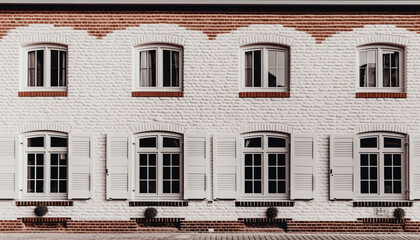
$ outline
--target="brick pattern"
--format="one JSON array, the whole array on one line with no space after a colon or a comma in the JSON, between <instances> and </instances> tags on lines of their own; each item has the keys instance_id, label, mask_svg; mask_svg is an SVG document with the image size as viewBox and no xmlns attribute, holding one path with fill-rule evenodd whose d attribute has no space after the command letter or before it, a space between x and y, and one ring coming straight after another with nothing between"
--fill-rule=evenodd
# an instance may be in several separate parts
<instances>
[{"instance_id":1,"label":"brick pattern","mask_svg":"<svg viewBox=\"0 0 420 240\"><path fill-rule=\"evenodd\" d=\"M130 207L156 206L175 207L186 207L188 206L188 202L186 201L147 201L130 201L129 204Z\"/></svg>"},{"instance_id":2,"label":"brick pattern","mask_svg":"<svg viewBox=\"0 0 420 240\"><path fill-rule=\"evenodd\" d=\"M240 98L288 98L290 97L290 93L288 92L240 92L239 95Z\"/></svg>"},{"instance_id":3,"label":"brick pattern","mask_svg":"<svg viewBox=\"0 0 420 240\"><path fill-rule=\"evenodd\" d=\"M52 223L65 222L71 219L72 218L58 217L26 217L22 218L18 218L18 220L20 220L24 223Z\"/></svg>"},{"instance_id":4,"label":"brick pattern","mask_svg":"<svg viewBox=\"0 0 420 240\"><path fill-rule=\"evenodd\" d=\"M26 91L24 92L18 92L18 96L21 97L66 97L68 96L67 91Z\"/></svg>"},{"instance_id":5,"label":"brick pattern","mask_svg":"<svg viewBox=\"0 0 420 240\"><path fill-rule=\"evenodd\" d=\"M183 97L183 92L147 92L137 91L133 91L132 93L132 97Z\"/></svg>"},{"instance_id":6,"label":"brick pattern","mask_svg":"<svg viewBox=\"0 0 420 240\"><path fill-rule=\"evenodd\" d=\"M278 207L292 207L296 204L295 203L290 201L284 202L270 202L252 201L236 201L235 204L236 207L269 207L273 206Z\"/></svg>"},{"instance_id":7,"label":"brick pattern","mask_svg":"<svg viewBox=\"0 0 420 240\"><path fill-rule=\"evenodd\" d=\"M215 233L216 232L243 232L247 229L246 228L245 224L241 221L181 221L180 231L185 232L209 232L209 229L213 229Z\"/></svg>"},{"instance_id":8,"label":"brick pattern","mask_svg":"<svg viewBox=\"0 0 420 240\"><path fill-rule=\"evenodd\" d=\"M353 203L353 207L411 207L413 206L413 202L407 201L402 202L394 201L390 202L386 201L380 202L374 201L376 202L364 201L356 201L354 202Z\"/></svg>"},{"instance_id":9,"label":"brick pattern","mask_svg":"<svg viewBox=\"0 0 420 240\"><path fill-rule=\"evenodd\" d=\"M71 201L16 201L16 206L73 206L75 202Z\"/></svg>"},{"instance_id":10,"label":"brick pattern","mask_svg":"<svg viewBox=\"0 0 420 240\"><path fill-rule=\"evenodd\" d=\"M406 98L407 96L407 94L405 93L356 93L356 98Z\"/></svg>"},{"instance_id":11,"label":"brick pattern","mask_svg":"<svg viewBox=\"0 0 420 240\"><path fill-rule=\"evenodd\" d=\"M181 220L184 220L184 218L155 218L151 219L143 218L135 218L130 220L135 220L140 227L158 227L175 228L179 229Z\"/></svg>"}]
</instances>

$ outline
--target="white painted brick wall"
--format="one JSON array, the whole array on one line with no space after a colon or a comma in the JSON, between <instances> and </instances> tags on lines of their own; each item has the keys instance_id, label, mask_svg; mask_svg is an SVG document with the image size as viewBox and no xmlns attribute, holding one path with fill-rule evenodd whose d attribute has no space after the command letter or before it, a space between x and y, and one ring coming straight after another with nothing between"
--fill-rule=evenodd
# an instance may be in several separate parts
<instances>
[{"instance_id":1,"label":"white painted brick wall","mask_svg":"<svg viewBox=\"0 0 420 240\"><path fill-rule=\"evenodd\" d=\"M310 35L277 25L252 25L227 34L220 34L216 40L208 40L206 35L198 31L188 31L175 25L163 24L143 25L115 32L101 39L90 36L85 31L77 31L70 28L56 28L51 25L33 25L12 30L7 36L0 40L0 132L12 132L19 133L18 129L29 123L59 123L69 126L72 132L92 132L95 140L94 187L93 200L75 202L74 207L50 207L49 216L70 217L74 219L126 220L130 218L143 216L144 207L129 207L126 201L105 201L105 137L108 132L130 131L130 126L148 123L169 123L182 126L186 132L233 133L248 124L269 122L282 124L293 128L293 132L314 132L319 136L316 145L318 158L315 199L311 201L296 201L296 207L279 208L279 217L297 220L352 220L363 217L375 217L373 208L353 208L351 202L329 200L329 134L354 133L359 126L375 123L388 123L407 127L411 133L420 132L420 80L420 35L392 26L371 26L335 35L319 45ZM141 37L152 40L156 35L173 36L184 40L184 98L131 98L132 82L132 65L133 43ZM240 42L253 36L266 36L270 39L281 39L291 45L291 98L248 99L238 97L239 85L239 52ZM385 39L390 35L407 43L407 99L356 99L355 94L357 69L355 65L357 44L368 39ZM58 36L68 43L68 97L59 98L41 97L34 98L18 97L21 63L22 44L35 37L48 40L50 36ZM236 208L233 201L215 201L211 207L204 201L191 201L188 207L157 207L160 217L183 217L189 220L234 220L247 217L264 217L266 208ZM32 216L34 207L16 207L14 201L2 200L0 204L0 219L11 219ZM415 202L413 207L406 209L408 219L420 220L420 203Z\"/></svg>"}]
</instances>

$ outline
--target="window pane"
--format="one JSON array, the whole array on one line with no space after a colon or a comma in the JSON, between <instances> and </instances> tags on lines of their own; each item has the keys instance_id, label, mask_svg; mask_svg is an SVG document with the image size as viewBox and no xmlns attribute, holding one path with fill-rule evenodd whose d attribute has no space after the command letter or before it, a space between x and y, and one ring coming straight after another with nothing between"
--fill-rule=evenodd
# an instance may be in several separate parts
<instances>
[{"instance_id":1,"label":"window pane","mask_svg":"<svg viewBox=\"0 0 420 240\"><path fill-rule=\"evenodd\" d=\"M58 179L58 167L51 167L51 179Z\"/></svg>"},{"instance_id":2,"label":"window pane","mask_svg":"<svg viewBox=\"0 0 420 240\"><path fill-rule=\"evenodd\" d=\"M401 181L394 181L393 183L394 193L402 193Z\"/></svg>"},{"instance_id":3,"label":"window pane","mask_svg":"<svg viewBox=\"0 0 420 240\"><path fill-rule=\"evenodd\" d=\"M67 84L67 53L64 51L60 51L60 66L59 75L60 77L59 82L59 86L66 86Z\"/></svg>"},{"instance_id":4,"label":"window pane","mask_svg":"<svg viewBox=\"0 0 420 240\"><path fill-rule=\"evenodd\" d=\"M261 154L254 154L254 165L259 166L261 166Z\"/></svg>"},{"instance_id":5,"label":"window pane","mask_svg":"<svg viewBox=\"0 0 420 240\"><path fill-rule=\"evenodd\" d=\"M370 159L370 166L377 166L377 155L375 154L371 154L369 155Z\"/></svg>"},{"instance_id":6,"label":"window pane","mask_svg":"<svg viewBox=\"0 0 420 240\"><path fill-rule=\"evenodd\" d=\"M172 165L176 166L179 165L179 164L180 160L179 162L180 156L179 154L172 154Z\"/></svg>"},{"instance_id":7,"label":"window pane","mask_svg":"<svg viewBox=\"0 0 420 240\"><path fill-rule=\"evenodd\" d=\"M252 87L252 51L248 51L250 52L245 52L245 86L248 87Z\"/></svg>"},{"instance_id":8,"label":"window pane","mask_svg":"<svg viewBox=\"0 0 420 240\"><path fill-rule=\"evenodd\" d=\"M370 184L370 193L376 193L378 192L377 185L377 181L371 181Z\"/></svg>"},{"instance_id":9,"label":"window pane","mask_svg":"<svg viewBox=\"0 0 420 240\"><path fill-rule=\"evenodd\" d=\"M148 51L148 86L155 87L156 85L156 50L150 50L152 51Z\"/></svg>"},{"instance_id":10,"label":"window pane","mask_svg":"<svg viewBox=\"0 0 420 240\"><path fill-rule=\"evenodd\" d=\"M35 163L35 154L28 154L28 165L34 165Z\"/></svg>"},{"instance_id":11,"label":"window pane","mask_svg":"<svg viewBox=\"0 0 420 240\"><path fill-rule=\"evenodd\" d=\"M163 50L163 86L166 87L170 87L171 85L171 68L170 70L171 64L171 56L170 51L166 50Z\"/></svg>"},{"instance_id":12,"label":"window pane","mask_svg":"<svg viewBox=\"0 0 420 240\"><path fill-rule=\"evenodd\" d=\"M32 138L28 138L27 143L28 147L44 147L44 137L36 137Z\"/></svg>"},{"instance_id":13,"label":"window pane","mask_svg":"<svg viewBox=\"0 0 420 240\"><path fill-rule=\"evenodd\" d=\"M164 167L163 170L163 179L169 179L171 178L170 171L170 167Z\"/></svg>"},{"instance_id":14,"label":"window pane","mask_svg":"<svg viewBox=\"0 0 420 240\"><path fill-rule=\"evenodd\" d=\"M59 68L59 52L56 50L51 50L50 55L51 53L50 59L51 57L51 70L51 86L59 86L59 74L58 76Z\"/></svg>"},{"instance_id":15,"label":"window pane","mask_svg":"<svg viewBox=\"0 0 420 240\"><path fill-rule=\"evenodd\" d=\"M172 184L172 193L179 193L180 191L180 182L178 181L173 181Z\"/></svg>"},{"instance_id":16,"label":"window pane","mask_svg":"<svg viewBox=\"0 0 420 240\"><path fill-rule=\"evenodd\" d=\"M67 181L59 181L59 193L67 193Z\"/></svg>"},{"instance_id":17,"label":"window pane","mask_svg":"<svg viewBox=\"0 0 420 240\"><path fill-rule=\"evenodd\" d=\"M140 138L139 143L140 148L156 148L156 137L150 137L146 138Z\"/></svg>"},{"instance_id":18,"label":"window pane","mask_svg":"<svg viewBox=\"0 0 420 240\"><path fill-rule=\"evenodd\" d=\"M270 137L268 139L268 147L275 147L282 148L286 147L286 140L284 138L280 138Z\"/></svg>"},{"instance_id":19,"label":"window pane","mask_svg":"<svg viewBox=\"0 0 420 240\"><path fill-rule=\"evenodd\" d=\"M276 183L278 182L274 181L269 181L269 186L268 184L269 192L270 193L277 193L277 185Z\"/></svg>"},{"instance_id":20,"label":"window pane","mask_svg":"<svg viewBox=\"0 0 420 240\"><path fill-rule=\"evenodd\" d=\"M285 181L279 181L278 184L278 193L286 193L286 185Z\"/></svg>"},{"instance_id":21,"label":"window pane","mask_svg":"<svg viewBox=\"0 0 420 240\"><path fill-rule=\"evenodd\" d=\"M44 51L42 50L37 50L36 59L37 57L36 64L36 86L44 86L43 80L44 60Z\"/></svg>"},{"instance_id":22,"label":"window pane","mask_svg":"<svg viewBox=\"0 0 420 240\"><path fill-rule=\"evenodd\" d=\"M254 193L261 193L262 191L262 182L260 181L254 181Z\"/></svg>"},{"instance_id":23,"label":"window pane","mask_svg":"<svg viewBox=\"0 0 420 240\"><path fill-rule=\"evenodd\" d=\"M262 83L261 82L261 52L259 49L258 51L254 51L254 76L254 87L261 87Z\"/></svg>"},{"instance_id":24,"label":"window pane","mask_svg":"<svg viewBox=\"0 0 420 240\"><path fill-rule=\"evenodd\" d=\"M369 184L368 186L369 182L367 181L361 181L361 193L369 193Z\"/></svg>"},{"instance_id":25,"label":"window pane","mask_svg":"<svg viewBox=\"0 0 420 240\"><path fill-rule=\"evenodd\" d=\"M368 166L368 155L366 154L361 154L361 166Z\"/></svg>"},{"instance_id":26,"label":"window pane","mask_svg":"<svg viewBox=\"0 0 420 240\"><path fill-rule=\"evenodd\" d=\"M163 181L163 193L170 193L171 187L171 182L169 181Z\"/></svg>"},{"instance_id":27,"label":"window pane","mask_svg":"<svg viewBox=\"0 0 420 240\"><path fill-rule=\"evenodd\" d=\"M400 138L394 138L384 137L384 147L387 148L401 148L402 144L402 142Z\"/></svg>"},{"instance_id":28,"label":"window pane","mask_svg":"<svg viewBox=\"0 0 420 240\"><path fill-rule=\"evenodd\" d=\"M172 51L172 86L174 87L178 87L179 85L179 63L180 61L179 52L175 51Z\"/></svg>"},{"instance_id":29,"label":"window pane","mask_svg":"<svg viewBox=\"0 0 420 240\"><path fill-rule=\"evenodd\" d=\"M156 185L156 181L150 181L149 184L149 193L156 193L157 191Z\"/></svg>"},{"instance_id":30,"label":"window pane","mask_svg":"<svg viewBox=\"0 0 420 240\"><path fill-rule=\"evenodd\" d=\"M387 165L392 165L392 154L385 154L384 157L384 164Z\"/></svg>"},{"instance_id":31,"label":"window pane","mask_svg":"<svg viewBox=\"0 0 420 240\"><path fill-rule=\"evenodd\" d=\"M277 68L276 55L276 51L274 51L270 50L269 52L268 50L268 86L271 87L276 87L277 85Z\"/></svg>"},{"instance_id":32,"label":"window pane","mask_svg":"<svg viewBox=\"0 0 420 240\"><path fill-rule=\"evenodd\" d=\"M174 138L164 137L163 140L163 147L179 148L180 146L180 139Z\"/></svg>"},{"instance_id":33,"label":"window pane","mask_svg":"<svg viewBox=\"0 0 420 240\"><path fill-rule=\"evenodd\" d=\"M384 185L385 183L385 191L383 192L387 193L391 193L393 192L392 189L392 181L385 181Z\"/></svg>"},{"instance_id":34,"label":"window pane","mask_svg":"<svg viewBox=\"0 0 420 240\"><path fill-rule=\"evenodd\" d=\"M360 147L363 148L377 148L378 144L377 143L377 137L372 137L374 138L365 138L360 140Z\"/></svg>"},{"instance_id":35,"label":"window pane","mask_svg":"<svg viewBox=\"0 0 420 240\"><path fill-rule=\"evenodd\" d=\"M35 51L30 51L32 52L28 52L28 86L35 86Z\"/></svg>"},{"instance_id":36,"label":"window pane","mask_svg":"<svg viewBox=\"0 0 420 240\"><path fill-rule=\"evenodd\" d=\"M58 181L51 181L50 184L50 191L53 193L57 193L58 191Z\"/></svg>"},{"instance_id":37,"label":"window pane","mask_svg":"<svg viewBox=\"0 0 420 240\"><path fill-rule=\"evenodd\" d=\"M360 87L367 87L367 52L360 52L359 55L359 73Z\"/></svg>"},{"instance_id":38,"label":"window pane","mask_svg":"<svg viewBox=\"0 0 420 240\"><path fill-rule=\"evenodd\" d=\"M147 181L140 181L140 183L139 187L140 193L145 193L149 192L147 190Z\"/></svg>"},{"instance_id":39,"label":"window pane","mask_svg":"<svg viewBox=\"0 0 420 240\"><path fill-rule=\"evenodd\" d=\"M43 192L43 187L44 183L43 180L38 180L37 182L36 180L35 192L38 193L43 193L44 191Z\"/></svg>"},{"instance_id":40,"label":"window pane","mask_svg":"<svg viewBox=\"0 0 420 240\"><path fill-rule=\"evenodd\" d=\"M67 147L67 140L66 138L56 137L51 137L51 147Z\"/></svg>"},{"instance_id":41,"label":"window pane","mask_svg":"<svg viewBox=\"0 0 420 240\"><path fill-rule=\"evenodd\" d=\"M30 193L34 193L35 191L35 181L27 181L27 192Z\"/></svg>"},{"instance_id":42,"label":"window pane","mask_svg":"<svg viewBox=\"0 0 420 240\"><path fill-rule=\"evenodd\" d=\"M276 165L277 161L276 160L276 154L270 154L268 155L269 161L269 165Z\"/></svg>"},{"instance_id":43,"label":"window pane","mask_svg":"<svg viewBox=\"0 0 420 240\"><path fill-rule=\"evenodd\" d=\"M396 166L401 166L401 155L399 154L394 154L393 157L393 165Z\"/></svg>"},{"instance_id":44,"label":"window pane","mask_svg":"<svg viewBox=\"0 0 420 240\"><path fill-rule=\"evenodd\" d=\"M370 51L367 53L368 63L368 87L376 87L376 52L374 51Z\"/></svg>"},{"instance_id":45,"label":"window pane","mask_svg":"<svg viewBox=\"0 0 420 240\"><path fill-rule=\"evenodd\" d=\"M262 173L262 168L260 167L255 167L254 170L254 179L261 179Z\"/></svg>"},{"instance_id":46,"label":"window pane","mask_svg":"<svg viewBox=\"0 0 420 240\"><path fill-rule=\"evenodd\" d=\"M366 167L362 167L361 170L361 179L369 179L368 174L368 169L370 168Z\"/></svg>"},{"instance_id":47,"label":"window pane","mask_svg":"<svg viewBox=\"0 0 420 240\"><path fill-rule=\"evenodd\" d=\"M251 138L245 139L245 148L261 148L262 144L262 140L261 137L256 137L258 138Z\"/></svg>"},{"instance_id":48,"label":"window pane","mask_svg":"<svg viewBox=\"0 0 420 240\"><path fill-rule=\"evenodd\" d=\"M67 178L67 167L65 166L60 166L59 171L59 179L64 180L68 179Z\"/></svg>"},{"instance_id":49,"label":"window pane","mask_svg":"<svg viewBox=\"0 0 420 240\"><path fill-rule=\"evenodd\" d=\"M397 69L391 69L391 87L399 87L399 70Z\"/></svg>"},{"instance_id":50,"label":"window pane","mask_svg":"<svg viewBox=\"0 0 420 240\"><path fill-rule=\"evenodd\" d=\"M144 51L140 52L140 64L139 62L140 68L140 86L143 87L155 87L156 85L156 50L147 50L149 51Z\"/></svg>"},{"instance_id":51,"label":"window pane","mask_svg":"<svg viewBox=\"0 0 420 240\"><path fill-rule=\"evenodd\" d=\"M50 159L51 157L51 165L59 165L58 156L58 154L51 154Z\"/></svg>"},{"instance_id":52,"label":"window pane","mask_svg":"<svg viewBox=\"0 0 420 240\"><path fill-rule=\"evenodd\" d=\"M251 181L245 181L245 193L253 193L253 182Z\"/></svg>"}]
</instances>

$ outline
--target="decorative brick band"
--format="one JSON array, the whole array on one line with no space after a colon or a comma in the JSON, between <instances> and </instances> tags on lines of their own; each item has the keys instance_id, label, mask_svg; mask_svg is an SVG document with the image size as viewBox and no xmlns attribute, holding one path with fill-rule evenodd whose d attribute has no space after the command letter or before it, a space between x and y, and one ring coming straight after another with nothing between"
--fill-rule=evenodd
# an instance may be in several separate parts
<instances>
[{"instance_id":1,"label":"decorative brick band","mask_svg":"<svg viewBox=\"0 0 420 240\"><path fill-rule=\"evenodd\" d=\"M290 92L239 92L239 97L242 98L290 98Z\"/></svg>"},{"instance_id":2,"label":"decorative brick band","mask_svg":"<svg viewBox=\"0 0 420 240\"><path fill-rule=\"evenodd\" d=\"M362 92L364 93L358 92L360 93L356 93L356 98L406 98L407 94L405 93L374 93Z\"/></svg>"},{"instance_id":3,"label":"decorative brick band","mask_svg":"<svg viewBox=\"0 0 420 240\"><path fill-rule=\"evenodd\" d=\"M16 206L74 206L74 202L72 201L16 201Z\"/></svg>"},{"instance_id":4,"label":"decorative brick band","mask_svg":"<svg viewBox=\"0 0 420 240\"><path fill-rule=\"evenodd\" d=\"M68 95L67 91L26 91L24 92L19 92L18 95L20 97L67 97Z\"/></svg>"},{"instance_id":5,"label":"decorative brick band","mask_svg":"<svg viewBox=\"0 0 420 240\"><path fill-rule=\"evenodd\" d=\"M363 222L364 223L402 223L410 219L405 219L387 218L358 218L358 220Z\"/></svg>"},{"instance_id":6,"label":"decorative brick band","mask_svg":"<svg viewBox=\"0 0 420 240\"><path fill-rule=\"evenodd\" d=\"M156 206L181 207L186 207L188 206L188 202L186 201L162 201L158 202L152 201L133 201L129 202L129 204L130 207Z\"/></svg>"},{"instance_id":7,"label":"decorative brick band","mask_svg":"<svg viewBox=\"0 0 420 240\"><path fill-rule=\"evenodd\" d=\"M146 132L153 131L162 131L173 132L182 134L186 131L185 130L183 126L169 123L158 122L156 123L146 123L142 124L134 125L131 126L131 131L134 133Z\"/></svg>"},{"instance_id":8,"label":"decorative brick band","mask_svg":"<svg viewBox=\"0 0 420 240\"><path fill-rule=\"evenodd\" d=\"M243 222L246 223L287 223L285 222L289 221L293 219L287 218L276 218L272 219L268 218L238 218L238 220Z\"/></svg>"},{"instance_id":9,"label":"decorative brick band","mask_svg":"<svg viewBox=\"0 0 420 240\"><path fill-rule=\"evenodd\" d=\"M183 97L183 92L147 92L137 91L133 91L132 93L132 97Z\"/></svg>"},{"instance_id":10,"label":"decorative brick band","mask_svg":"<svg viewBox=\"0 0 420 240\"><path fill-rule=\"evenodd\" d=\"M134 220L138 223L168 223L179 222L183 220L185 220L185 218L155 218L151 219L145 218L133 218L130 220Z\"/></svg>"},{"instance_id":11,"label":"decorative brick band","mask_svg":"<svg viewBox=\"0 0 420 240\"><path fill-rule=\"evenodd\" d=\"M236 207L270 207L274 206L279 207L294 207L295 203L295 202L290 201L284 202L267 202L249 201L239 201L235 202L235 204Z\"/></svg>"},{"instance_id":12,"label":"decorative brick band","mask_svg":"<svg viewBox=\"0 0 420 240\"><path fill-rule=\"evenodd\" d=\"M65 222L69 220L71 220L71 218L61 217L24 217L22 218L18 218L18 220L20 220L24 223L56 223Z\"/></svg>"},{"instance_id":13,"label":"decorative brick band","mask_svg":"<svg viewBox=\"0 0 420 240\"><path fill-rule=\"evenodd\" d=\"M365 201L361 202L353 202L353 207L411 207L413 206L413 202L408 201L394 202L382 202L368 201Z\"/></svg>"},{"instance_id":14,"label":"decorative brick band","mask_svg":"<svg viewBox=\"0 0 420 240\"><path fill-rule=\"evenodd\" d=\"M408 126L385 123L375 123L373 124L366 124L356 127L355 132L358 133L370 132L381 131L395 132L399 133L403 133L408 134L409 132L409 128Z\"/></svg>"},{"instance_id":15,"label":"decorative brick band","mask_svg":"<svg viewBox=\"0 0 420 240\"><path fill-rule=\"evenodd\" d=\"M293 128L287 125L276 123L256 123L254 124L250 124L243 126L240 127L239 132L242 133L256 132L263 131L269 131L287 133L292 133L293 129Z\"/></svg>"}]
</instances>

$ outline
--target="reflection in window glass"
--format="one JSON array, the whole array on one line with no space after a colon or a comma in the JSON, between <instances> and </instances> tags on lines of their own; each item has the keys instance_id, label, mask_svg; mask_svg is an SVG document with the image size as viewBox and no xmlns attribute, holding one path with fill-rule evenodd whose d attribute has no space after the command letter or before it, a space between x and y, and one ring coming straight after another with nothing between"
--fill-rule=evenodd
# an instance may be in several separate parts
<instances>
[{"instance_id":1,"label":"reflection in window glass","mask_svg":"<svg viewBox=\"0 0 420 240\"><path fill-rule=\"evenodd\" d=\"M257 137L255 138L251 138L245 139L245 143L244 147L247 148L261 148L262 146L262 141L261 137Z\"/></svg>"},{"instance_id":2,"label":"reflection in window glass","mask_svg":"<svg viewBox=\"0 0 420 240\"><path fill-rule=\"evenodd\" d=\"M394 138L384 137L384 147L387 148L401 148L402 144L401 139L398 138Z\"/></svg>"}]
</instances>

